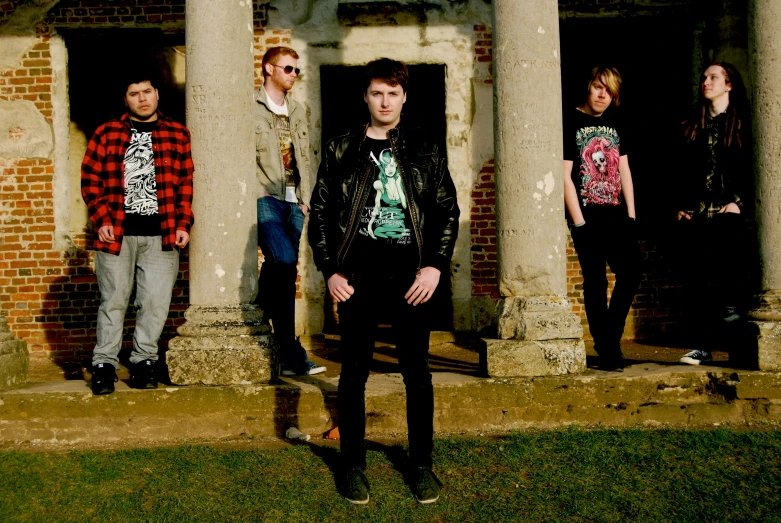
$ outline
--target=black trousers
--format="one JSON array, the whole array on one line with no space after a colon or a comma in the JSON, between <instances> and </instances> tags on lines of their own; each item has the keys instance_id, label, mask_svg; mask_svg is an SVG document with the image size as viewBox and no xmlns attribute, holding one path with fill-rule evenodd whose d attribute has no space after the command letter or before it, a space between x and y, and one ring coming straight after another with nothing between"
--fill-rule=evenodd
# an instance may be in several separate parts
<instances>
[{"instance_id":1,"label":"black trousers","mask_svg":"<svg viewBox=\"0 0 781 523\"><path fill-rule=\"evenodd\" d=\"M729 306L741 306L746 297L746 260L748 256L748 245L746 225L741 215L733 213L714 214L709 218L696 216L691 220L680 220L677 225L678 232L679 256L678 261L684 285L686 301L689 305L691 318L697 326L718 312L713 309Z\"/></svg>"},{"instance_id":2,"label":"black trousers","mask_svg":"<svg viewBox=\"0 0 781 523\"><path fill-rule=\"evenodd\" d=\"M370 371L379 317L390 315L397 354L406 390L406 403L410 465L420 467L430 467L432 463L434 396L428 356L430 332L430 301L416 306L408 305L403 296L415 280L415 270L400 274L381 274L381 266L375 274L358 275L350 281L356 291L347 301L339 304L338 309L342 346L342 366L337 399L342 460L346 467L366 468L365 431L365 387Z\"/></svg>"},{"instance_id":3,"label":"black trousers","mask_svg":"<svg viewBox=\"0 0 781 523\"><path fill-rule=\"evenodd\" d=\"M627 316L640 282L640 253L634 221L627 216L625 208L599 209L592 213L584 213L586 224L581 227L572 227L572 237L582 270L584 303L590 331L595 343L595 350L602 356L617 356L620 351L620 341L623 334ZM607 296L608 283L606 269L606 262L614 274L616 280L609 304Z\"/></svg>"}]
</instances>

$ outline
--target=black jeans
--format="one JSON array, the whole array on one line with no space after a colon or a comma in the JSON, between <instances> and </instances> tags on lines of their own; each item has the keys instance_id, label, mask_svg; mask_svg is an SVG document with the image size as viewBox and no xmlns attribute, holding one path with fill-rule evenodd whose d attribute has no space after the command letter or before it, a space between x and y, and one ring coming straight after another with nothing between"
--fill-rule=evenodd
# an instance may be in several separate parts
<instances>
[{"instance_id":1,"label":"black jeans","mask_svg":"<svg viewBox=\"0 0 781 523\"><path fill-rule=\"evenodd\" d=\"M690 308L690 316L696 326L704 327L710 317L717 313L713 308L742 305L745 298L746 260L748 249L747 232L744 220L741 215L733 213L721 213L708 217L695 215L692 220L682 220L678 221L679 264L683 279L686 301Z\"/></svg>"},{"instance_id":2,"label":"black jeans","mask_svg":"<svg viewBox=\"0 0 781 523\"><path fill-rule=\"evenodd\" d=\"M586 224L581 227L573 227L571 234L581 267L583 278L583 290L585 310L590 330L595 343L595 350L602 356L617 356L620 352L620 341L624 331L625 321L640 282L640 253L634 221L627 216L625 208L599 209L592 213L584 212ZM614 274L616 282L608 306L606 262Z\"/></svg>"},{"instance_id":3,"label":"black jeans","mask_svg":"<svg viewBox=\"0 0 781 523\"><path fill-rule=\"evenodd\" d=\"M432 463L434 396L428 356L430 329L430 301L416 306L407 304L403 296L415 280L415 269L403 274L370 274L356 276L350 281L355 291L348 301L339 304L338 309L342 346L342 365L337 398L342 463L347 467L366 468L365 433L365 386L369 375L380 313L390 313L397 354L406 390L406 401L410 465L420 467L430 467Z\"/></svg>"}]
</instances>

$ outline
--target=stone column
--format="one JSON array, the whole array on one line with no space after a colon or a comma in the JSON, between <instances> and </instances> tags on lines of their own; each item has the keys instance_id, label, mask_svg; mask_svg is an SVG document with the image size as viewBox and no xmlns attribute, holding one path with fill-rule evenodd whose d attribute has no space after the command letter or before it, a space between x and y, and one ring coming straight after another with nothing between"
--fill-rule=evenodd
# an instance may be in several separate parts
<instances>
[{"instance_id":1,"label":"stone column","mask_svg":"<svg viewBox=\"0 0 781 523\"><path fill-rule=\"evenodd\" d=\"M781 3L776 0L752 0L749 9L749 21L750 37L749 47L751 67L753 75L753 94L752 98L756 189L756 211L762 272L760 302L757 308L749 314L756 342L757 362L761 370L781 371L781 120L778 113L779 101L781 97L781 46L777 37L781 29Z\"/></svg>"},{"instance_id":2,"label":"stone column","mask_svg":"<svg viewBox=\"0 0 781 523\"><path fill-rule=\"evenodd\" d=\"M253 109L253 73L254 63L252 1L221 2L217 8L212 0L189 0L186 5L186 85L187 123L191 133L195 171L193 208L196 220L190 246L190 306L185 315L186 323L177 330L180 336L171 341L167 358L172 381L179 384L237 384L268 381L277 375L270 329L261 312L251 304L257 292L257 240L255 190L255 151Z\"/></svg>"},{"instance_id":3,"label":"stone column","mask_svg":"<svg viewBox=\"0 0 781 523\"><path fill-rule=\"evenodd\" d=\"M15 387L26 383L28 378L28 354L27 345L25 341L15 338L7 326L7 320L4 316L0 316L0 391Z\"/></svg>"},{"instance_id":4,"label":"stone column","mask_svg":"<svg viewBox=\"0 0 781 523\"><path fill-rule=\"evenodd\" d=\"M559 25L557 0L493 0L494 69L494 104L498 273L501 298L495 318L498 339L486 340L480 366L491 376L553 375L579 372L585 368L585 350L579 318L572 313L566 290L566 229L564 217L562 175L562 124Z\"/></svg>"}]
</instances>

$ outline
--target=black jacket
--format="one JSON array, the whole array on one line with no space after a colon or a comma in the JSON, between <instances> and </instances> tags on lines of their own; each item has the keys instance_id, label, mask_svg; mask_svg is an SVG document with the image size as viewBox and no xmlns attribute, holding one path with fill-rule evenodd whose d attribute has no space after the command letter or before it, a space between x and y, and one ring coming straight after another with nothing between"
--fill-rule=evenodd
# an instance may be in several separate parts
<instances>
[{"instance_id":1,"label":"black jacket","mask_svg":"<svg viewBox=\"0 0 781 523\"><path fill-rule=\"evenodd\" d=\"M308 233L316 264L327 279L336 272L350 272L345 262L358 230L360 214L367 201L371 186L372 166L368 158L360 152L367 130L363 128L330 140L325 148L311 200L311 210ZM407 128L401 123L389 132L389 139L400 170L401 178L410 203L409 210L418 251L418 268L433 266L443 272L448 272L458 231L459 212L454 184L448 171L446 153L441 144L433 140L431 134L417 129Z\"/></svg>"}]
</instances>

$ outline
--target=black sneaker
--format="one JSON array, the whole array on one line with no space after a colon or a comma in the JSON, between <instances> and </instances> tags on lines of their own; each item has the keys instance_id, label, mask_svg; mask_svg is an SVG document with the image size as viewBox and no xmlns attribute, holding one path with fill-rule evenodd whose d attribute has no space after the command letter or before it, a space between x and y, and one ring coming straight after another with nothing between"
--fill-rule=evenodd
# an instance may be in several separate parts
<instances>
[{"instance_id":1,"label":"black sneaker","mask_svg":"<svg viewBox=\"0 0 781 523\"><path fill-rule=\"evenodd\" d=\"M111 364L105 363L100 363L93 366L92 369L91 388L94 395L105 395L113 393L115 391L115 387L114 383L118 381L115 368Z\"/></svg>"},{"instance_id":2,"label":"black sneaker","mask_svg":"<svg viewBox=\"0 0 781 523\"><path fill-rule=\"evenodd\" d=\"M703 350L693 350L682 357L679 361L682 363L693 365L700 365L700 364L712 362L712 357L711 353Z\"/></svg>"},{"instance_id":3,"label":"black sneaker","mask_svg":"<svg viewBox=\"0 0 781 523\"><path fill-rule=\"evenodd\" d=\"M131 379L130 380L130 387L137 389L155 389L158 387L158 383L156 371L156 362L152 360L144 360L132 365Z\"/></svg>"},{"instance_id":4,"label":"black sneaker","mask_svg":"<svg viewBox=\"0 0 781 523\"><path fill-rule=\"evenodd\" d=\"M363 505L368 503L369 499L369 487L368 482L362 470L356 467L353 467L345 472L341 489L343 497L348 501L353 504Z\"/></svg>"},{"instance_id":5,"label":"black sneaker","mask_svg":"<svg viewBox=\"0 0 781 523\"><path fill-rule=\"evenodd\" d=\"M441 483L431 469L427 467L418 467L412 470L411 485L415 499L422 504L429 504L437 501L440 494L440 487Z\"/></svg>"},{"instance_id":6,"label":"black sneaker","mask_svg":"<svg viewBox=\"0 0 781 523\"><path fill-rule=\"evenodd\" d=\"M604 371L623 372L626 362L622 355L616 356L600 356L599 369Z\"/></svg>"}]
</instances>

